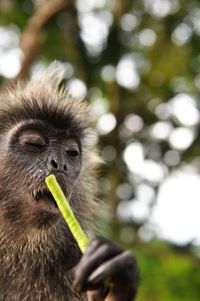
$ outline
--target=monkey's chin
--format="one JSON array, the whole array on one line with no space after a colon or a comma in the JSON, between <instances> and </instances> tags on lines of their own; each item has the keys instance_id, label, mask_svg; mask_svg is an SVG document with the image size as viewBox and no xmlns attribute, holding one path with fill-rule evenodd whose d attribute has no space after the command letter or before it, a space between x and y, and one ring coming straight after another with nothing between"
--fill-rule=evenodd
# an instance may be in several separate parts
<instances>
[{"instance_id":1,"label":"monkey's chin","mask_svg":"<svg viewBox=\"0 0 200 301\"><path fill-rule=\"evenodd\" d=\"M41 211L45 211L53 214L58 214L59 212L57 205L53 199L52 197L46 196L44 197L39 198L36 202L36 206L37 210Z\"/></svg>"},{"instance_id":2,"label":"monkey's chin","mask_svg":"<svg viewBox=\"0 0 200 301\"><path fill-rule=\"evenodd\" d=\"M51 228L53 226L57 224L61 217L59 212L51 208L43 207L39 207L41 208L35 208L34 212L32 211L31 219L29 220L30 222L30 226L36 229L41 230L47 230Z\"/></svg>"}]
</instances>

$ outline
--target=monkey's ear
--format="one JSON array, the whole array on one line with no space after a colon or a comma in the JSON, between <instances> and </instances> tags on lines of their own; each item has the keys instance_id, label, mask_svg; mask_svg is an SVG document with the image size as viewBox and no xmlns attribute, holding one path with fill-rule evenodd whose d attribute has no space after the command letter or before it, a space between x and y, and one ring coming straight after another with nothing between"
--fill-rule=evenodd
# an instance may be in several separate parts
<instances>
[{"instance_id":1,"label":"monkey's ear","mask_svg":"<svg viewBox=\"0 0 200 301\"><path fill-rule=\"evenodd\" d=\"M39 82L40 84L47 83L52 87L57 88L59 84L65 77L65 68L63 63L55 60L49 65L47 69L38 71L32 75L31 80L31 81L35 82Z\"/></svg>"}]
</instances>

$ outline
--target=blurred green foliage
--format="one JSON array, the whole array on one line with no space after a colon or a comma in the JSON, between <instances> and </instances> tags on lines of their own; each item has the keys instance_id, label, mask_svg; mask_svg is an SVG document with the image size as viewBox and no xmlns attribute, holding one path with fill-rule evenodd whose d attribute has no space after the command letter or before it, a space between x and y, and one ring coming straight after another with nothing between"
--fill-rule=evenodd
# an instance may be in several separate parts
<instances>
[{"instance_id":1,"label":"blurred green foliage","mask_svg":"<svg viewBox=\"0 0 200 301\"><path fill-rule=\"evenodd\" d=\"M198 300L200 295L199 280L200 282L199 263L187 255L181 255L178 253L165 246L154 245L149 248L143 247L136 251L138 261L141 271L141 287L139 293L138 300L142 301L146 300L151 301L175 301L182 300L186 301L191 300Z\"/></svg>"}]
</instances>

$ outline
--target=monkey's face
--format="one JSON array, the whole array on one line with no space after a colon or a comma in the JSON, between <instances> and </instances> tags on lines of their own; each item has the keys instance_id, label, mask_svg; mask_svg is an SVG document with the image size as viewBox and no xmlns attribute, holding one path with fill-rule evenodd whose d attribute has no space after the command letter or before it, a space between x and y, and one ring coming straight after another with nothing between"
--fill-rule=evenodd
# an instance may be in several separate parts
<instances>
[{"instance_id":1,"label":"monkey's face","mask_svg":"<svg viewBox=\"0 0 200 301\"><path fill-rule=\"evenodd\" d=\"M0 163L7 172L1 175L1 181L5 196L4 201L7 207L7 218L14 219L14 221L23 221L25 226L41 228L48 228L60 219L61 217L55 202L52 197L45 184L45 177L50 174L55 175L65 194L69 199L75 182L79 175L82 163L82 153L80 140L69 130L56 128L44 121L32 120L20 122L7 132L7 136L6 155Z\"/></svg>"}]
</instances>

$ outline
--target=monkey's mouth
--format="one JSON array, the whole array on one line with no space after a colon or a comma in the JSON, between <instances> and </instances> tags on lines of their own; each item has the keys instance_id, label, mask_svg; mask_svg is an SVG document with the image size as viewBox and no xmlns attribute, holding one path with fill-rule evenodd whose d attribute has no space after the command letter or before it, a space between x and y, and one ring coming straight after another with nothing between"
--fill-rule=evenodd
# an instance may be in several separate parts
<instances>
[{"instance_id":1,"label":"monkey's mouth","mask_svg":"<svg viewBox=\"0 0 200 301\"><path fill-rule=\"evenodd\" d=\"M48 189L45 188L37 191L35 191L33 193L33 197L36 202L36 203L39 208L37 208L46 211L52 211L57 213L58 212L58 208L57 204L54 199L52 195Z\"/></svg>"}]
</instances>

